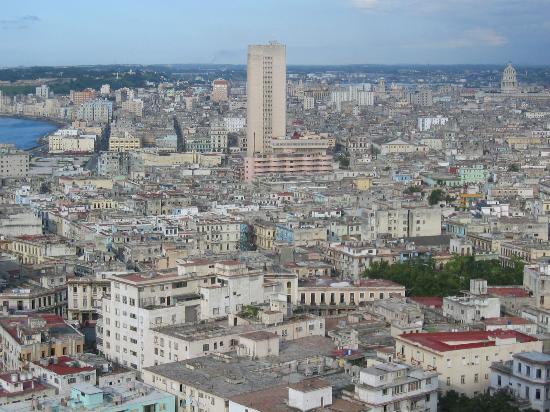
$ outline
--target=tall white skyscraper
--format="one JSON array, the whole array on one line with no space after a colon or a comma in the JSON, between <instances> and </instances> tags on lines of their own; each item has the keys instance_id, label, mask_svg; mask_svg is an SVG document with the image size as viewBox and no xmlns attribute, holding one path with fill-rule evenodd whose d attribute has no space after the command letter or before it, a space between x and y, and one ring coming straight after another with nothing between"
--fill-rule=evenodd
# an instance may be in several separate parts
<instances>
[{"instance_id":1,"label":"tall white skyscraper","mask_svg":"<svg viewBox=\"0 0 550 412\"><path fill-rule=\"evenodd\" d=\"M271 42L266 45L250 45L248 49L247 84L247 155L270 153L270 139L284 137L286 133L286 46L275 42Z\"/></svg>"}]
</instances>

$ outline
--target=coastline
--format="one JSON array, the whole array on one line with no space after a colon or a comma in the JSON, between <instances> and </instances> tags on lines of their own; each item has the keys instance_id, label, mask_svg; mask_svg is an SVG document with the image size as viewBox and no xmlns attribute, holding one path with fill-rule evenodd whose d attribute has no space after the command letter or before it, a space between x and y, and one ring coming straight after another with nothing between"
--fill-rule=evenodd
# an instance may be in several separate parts
<instances>
[{"instance_id":1,"label":"coastline","mask_svg":"<svg viewBox=\"0 0 550 412\"><path fill-rule=\"evenodd\" d=\"M47 144L46 138L53 133L54 133L61 128L66 126L68 124L59 120L42 117L31 116L18 114L0 113L0 118L16 119L34 121L51 124L56 128L52 131L36 137L35 144L31 147L20 149L25 152L31 152Z\"/></svg>"}]
</instances>

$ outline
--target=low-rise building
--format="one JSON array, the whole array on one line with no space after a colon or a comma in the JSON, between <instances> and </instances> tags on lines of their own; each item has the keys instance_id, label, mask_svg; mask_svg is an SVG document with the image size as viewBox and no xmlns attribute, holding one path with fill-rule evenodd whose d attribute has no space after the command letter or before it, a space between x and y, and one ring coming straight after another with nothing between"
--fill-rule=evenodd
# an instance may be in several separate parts
<instances>
[{"instance_id":1,"label":"low-rise building","mask_svg":"<svg viewBox=\"0 0 550 412\"><path fill-rule=\"evenodd\" d=\"M436 412L438 395L438 374L434 371L425 371L421 368L395 363L381 363L370 367L361 369L359 373L359 380L356 384L352 399L360 401L367 406L369 411L375 412L398 411L410 411L421 410L427 412Z\"/></svg>"},{"instance_id":2,"label":"low-rise building","mask_svg":"<svg viewBox=\"0 0 550 412\"><path fill-rule=\"evenodd\" d=\"M493 331L436 332L424 333L408 333L396 337L396 355L397 359L413 366L420 366L424 369L439 372L440 389L445 392L452 390L471 396L487 390L490 384L489 379L490 367L493 362L510 360L514 354L529 351L542 351L542 342L536 338L513 330L497 330Z\"/></svg>"},{"instance_id":3,"label":"low-rise building","mask_svg":"<svg viewBox=\"0 0 550 412\"><path fill-rule=\"evenodd\" d=\"M500 317L500 300L496 297L489 297L487 294L487 281L483 279L470 279L470 291L466 292L464 296L451 296L443 298L443 314L456 320L459 322L468 324L481 321L488 318Z\"/></svg>"},{"instance_id":4,"label":"low-rise building","mask_svg":"<svg viewBox=\"0 0 550 412\"><path fill-rule=\"evenodd\" d=\"M550 355L539 352L521 352L513 355L511 360L503 362L494 362L490 368L490 392L503 391L510 393L520 401L527 401L530 408L540 411L547 411L550 407Z\"/></svg>"}]
</instances>

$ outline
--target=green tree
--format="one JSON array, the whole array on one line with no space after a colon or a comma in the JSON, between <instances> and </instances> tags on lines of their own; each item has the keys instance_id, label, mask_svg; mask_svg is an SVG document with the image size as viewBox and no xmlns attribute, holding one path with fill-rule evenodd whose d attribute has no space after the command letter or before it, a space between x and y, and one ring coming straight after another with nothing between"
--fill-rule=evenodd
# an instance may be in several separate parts
<instances>
[{"instance_id":1,"label":"green tree","mask_svg":"<svg viewBox=\"0 0 550 412\"><path fill-rule=\"evenodd\" d=\"M442 269L438 270L432 258L417 258L401 263L390 265L386 262L374 263L364 273L365 277L375 279L386 279L404 285L408 296L443 296L458 295L460 291L469 289L470 279L482 278L487 280L489 285L518 285L522 283L523 275L523 262L514 259L512 267L501 267L499 260L490 260L476 261L473 256L454 256Z\"/></svg>"},{"instance_id":2,"label":"green tree","mask_svg":"<svg viewBox=\"0 0 550 412\"><path fill-rule=\"evenodd\" d=\"M444 192L440 189L434 189L430 194L430 195L428 199L430 205L434 205L438 203L442 200L444 199Z\"/></svg>"},{"instance_id":3,"label":"green tree","mask_svg":"<svg viewBox=\"0 0 550 412\"><path fill-rule=\"evenodd\" d=\"M493 394L485 393L478 394L470 398L453 390L451 390L444 395L439 397L438 408L438 412L477 412L481 411L486 412L506 412L535 411L532 409L520 409L515 403L515 399L508 393L500 391Z\"/></svg>"},{"instance_id":4,"label":"green tree","mask_svg":"<svg viewBox=\"0 0 550 412\"><path fill-rule=\"evenodd\" d=\"M518 165L514 163L515 164L510 164L508 167L508 171L513 172L519 172L520 170L519 166Z\"/></svg>"}]
</instances>

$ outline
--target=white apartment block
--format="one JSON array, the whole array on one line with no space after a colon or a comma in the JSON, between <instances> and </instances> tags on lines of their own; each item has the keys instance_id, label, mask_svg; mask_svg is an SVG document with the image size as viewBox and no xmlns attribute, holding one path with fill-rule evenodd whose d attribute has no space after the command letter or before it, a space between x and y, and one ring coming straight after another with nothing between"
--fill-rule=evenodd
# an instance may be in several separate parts
<instances>
[{"instance_id":1,"label":"white apartment block","mask_svg":"<svg viewBox=\"0 0 550 412\"><path fill-rule=\"evenodd\" d=\"M363 232L368 240L375 240L382 235L388 235L394 238L429 236L441 235L441 212L440 208L415 207L375 207L365 211L368 217L366 227Z\"/></svg>"},{"instance_id":2,"label":"white apartment block","mask_svg":"<svg viewBox=\"0 0 550 412\"><path fill-rule=\"evenodd\" d=\"M495 363L491 366L490 391L493 392L504 390L509 392L520 401L528 401L530 408L540 411L548 411L550 408L550 355L539 352L524 352L522 353L514 354L511 361Z\"/></svg>"},{"instance_id":3,"label":"white apartment block","mask_svg":"<svg viewBox=\"0 0 550 412\"><path fill-rule=\"evenodd\" d=\"M355 386L355 391L352 399L363 402L368 408L369 412L412 411L436 412L438 395L438 374L434 371L425 371L421 368L395 363L383 363L360 370L359 381Z\"/></svg>"},{"instance_id":4,"label":"white apartment block","mask_svg":"<svg viewBox=\"0 0 550 412\"><path fill-rule=\"evenodd\" d=\"M497 297L491 297L487 296L487 281L482 279L470 279L470 291L463 296L451 296L443 298L443 315L453 318L461 323L468 324L482 321L489 318L496 318L500 317L500 299Z\"/></svg>"},{"instance_id":5,"label":"white apartment block","mask_svg":"<svg viewBox=\"0 0 550 412\"><path fill-rule=\"evenodd\" d=\"M440 115L433 117L419 117L417 121L417 126L420 132L421 131L425 131L430 130L432 126L439 126L444 125L448 122L448 118Z\"/></svg>"},{"instance_id":6,"label":"white apartment block","mask_svg":"<svg viewBox=\"0 0 550 412\"><path fill-rule=\"evenodd\" d=\"M154 359L150 354L154 353L154 329L169 325L177 325L202 319L216 319L240 312L245 305L264 303L269 296L282 294L285 301L288 287L288 280L265 282L263 272L249 269L239 262L233 261L215 262L203 260L180 262L177 273L173 271L162 273L140 273L125 275L114 275L111 279L111 294L103 297L101 313L102 318L98 319L96 328L98 348L108 359L138 370L144 367L153 365Z\"/></svg>"},{"instance_id":7,"label":"white apartment block","mask_svg":"<svg viewBox=\"0 0 550 412\"><path fill-rule=\"evenodd\" d=\"M228 147L228 132L223 124L215 124L210 127L209 135L210 139L211 152L219 152L223 153L227 151Z\"/></svg>"},{"instance_id":8,"label":"white apartment block","mask_svg":"<svg viewBox=\"0 0 550 412\"><path fill-rule=\"evenodd\" d=\"M237 133L245 129L246 125L246 118L242 117L225 117L223 120L224 125L228 133Z\"/></svg>"},{"instance_id":9,"label":"white apartment block","mask_svg":"<svg viewBox=\"0 0 550 412\"><path fill-rule=\"evenodd\" d=\"M537 265L524 266L523 286L531 293L535 300L537 307L545 309L550 309L550 262L547 260L543 260Z\"/></svg>"}]
</instances>

